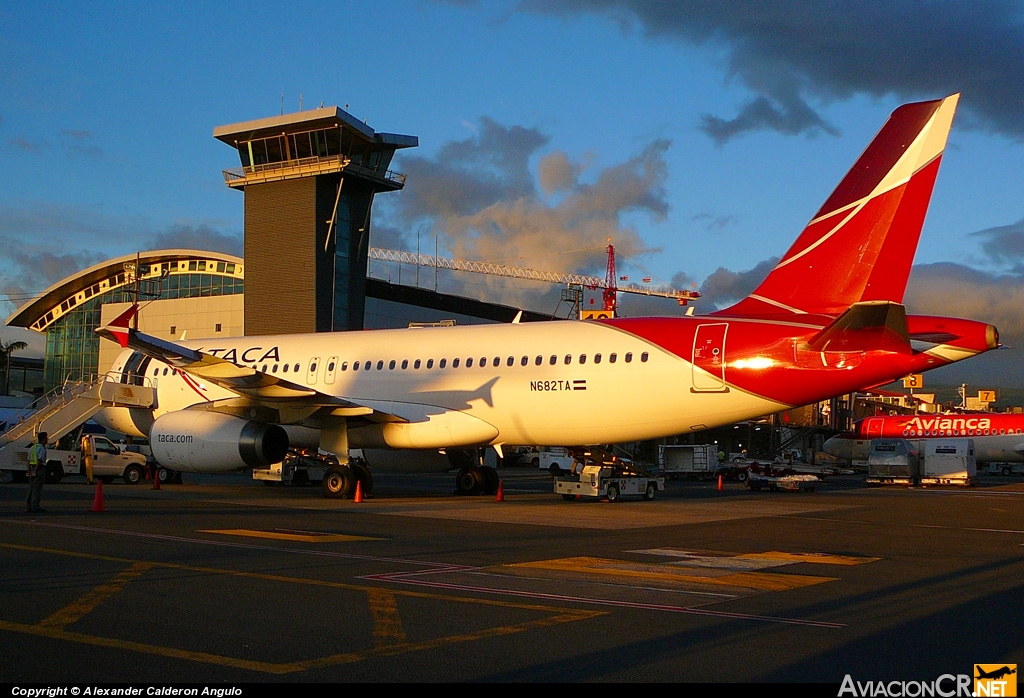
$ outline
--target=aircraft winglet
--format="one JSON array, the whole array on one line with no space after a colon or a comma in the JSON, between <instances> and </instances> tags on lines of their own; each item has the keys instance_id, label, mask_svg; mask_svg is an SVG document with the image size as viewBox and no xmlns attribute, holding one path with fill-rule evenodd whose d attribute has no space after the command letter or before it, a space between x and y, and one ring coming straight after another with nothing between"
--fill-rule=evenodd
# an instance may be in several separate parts
<instances>
[{"instance_id":1,"label":"aircraft winglet","mask_svg":"<svg viewBox=\"0 0 1024 698\"><path fill-rule=\"evenodd\" d=\"M139 309L138 304L134 304L104 327L97 330L100 335L118 342L122 348L127 348L129 343L130 323L133 317L137 314Z\"/></svg>"}]
</instances>

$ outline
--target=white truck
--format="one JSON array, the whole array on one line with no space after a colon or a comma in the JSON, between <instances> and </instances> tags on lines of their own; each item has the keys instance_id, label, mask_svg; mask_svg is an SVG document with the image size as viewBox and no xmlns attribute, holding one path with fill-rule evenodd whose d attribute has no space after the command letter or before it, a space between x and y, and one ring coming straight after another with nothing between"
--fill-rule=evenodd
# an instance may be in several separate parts
<instances>
[{"instance_id":1,"label":"white truck","mask_svg":"<svg viewBox=\"0 0 1024 698\"><path fill-rule=\"evenodd\" d=\"M115 478L123 478L127 484L136 484L144 480L146 469L146 457L142 454L124 451L104 436L89 435L95 454L92 468L93 476L106 483L112 482ZM60 483L64 476L77 475L86 476L86 470L83 458L82 438L76 436L59 440L55 447L47 447L46 472L46 483ZM4 449L2 462L0 468L17 480L25 479L28 468L28 449Z\"/></svg>"},{"instance_id":2,"label":"white truck","mask_svg":"<svg viewBox=\"0 0 1024 698\"><path fill-rule=\"evenodd\" d=\"M658 464L660 472L668 479L676 479L680 477L695 478L706 480L716 477L719 466L717 447L713 445L660 445L658 452Z\"/></svg>"},{"instance_id":3,"label":"white truck","mask_svg":"<svg viewBox=\"0 0 1024 698\"><path fill-rule=\"evenodd\" d=\"M621 462L615 465L603 464L591 464L583 466L580 476L554 477L554 492L561 495L565 500L573 500L578 497L599 498L607 498L609 502L616 502L624 495L640 495L646 500L653 500L659 490L665 490L665 477L651 475L627 463Z\"/></svg>"},{"instance_id":4,"label":"white truck","mask_svg":"<svg viewBox=\"0 0 1024 698\"><path fill-rule=\"evenodd\" d=\"M973 439L967 438L914 439L873 439L870 444L867 484L946 485L974 485L977 480L976 452Z\"/></svg>"},{"instance_id":5,"label":"white truck","mask_svg":"<svg viewBox=\"0 0 1024 698\"><path fill-rule=\"evenodd\" d=\"M538 450L537 462L539 469L547 471L556 477L564 473L568 473L572 471L574 462L574 458L569 449L562 447L540 447Z\"/></svg>"}]
</instances>

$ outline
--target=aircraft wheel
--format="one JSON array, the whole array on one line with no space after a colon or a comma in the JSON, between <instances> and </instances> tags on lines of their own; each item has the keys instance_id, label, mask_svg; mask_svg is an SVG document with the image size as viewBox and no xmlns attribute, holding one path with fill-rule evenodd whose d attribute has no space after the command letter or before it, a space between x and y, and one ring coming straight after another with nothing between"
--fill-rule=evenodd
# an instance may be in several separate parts
<instances>
[{"instance_id":1,"label":"aircraft wheel","mask_svg":"<svg viewBox=\"0 0 1024 698\"><path fill-rule=\"evenodd\" d=\"M657 488L656 484L652 482L647 485L646 491L644 495L644 499L648 501L655 499Z\"/></svg>"},{"instance_id":2,"label":"aircraft wheel","mask_svg":"<svg viewBox=\"0 0 1024 698\"><path fill-rule=\"evenodd\" d=\"M615 484L609 484L607 491L607 498L609 502L615 502L619 500L619 495L620 495L618 486Z\"/></svg>"},{"instance_id":3,"label":"aircraft wheel","mask_svg":"<svg viewBox=\"0 0 1024 698\"><path fill-rule=\"evenodd\" d=\"M162 484L174 484L177 478L178 477L174 471L164 467L160 467L158 470L158 476Z\"/></svg>"},{"instance_id":4,"label":"aircraft wheel","mask_svg":"<svg viewBox=\"0 0 1024 698\"><path fill-rule=\"evenodd\" d=\"M500 479L498 473L494 468L484 466L479 468L482 476L482 484L483 494L488 495L496 495Z\"/></svg>"},{"instance_id":5,"label":"aircraft wheel","mask_svg":"<svg viewBox=\"0 0 1024 698\"><path fill-rule=\"evenodd\" d=\"M144 476L143 472L140 466L132 464L125 469L122 476L125 482L130 485L134 485L138 484L143 480Z\"/></svg>"},{"instance_id":6,"label":"aircraft wheel","mask_svg":"<svg viewBox=\"0 0 1024 698\"><path fill-rule=\"evenodd\" d=\"M463 495L472 495L479 494L483 485L483 475L478 468L474 466L461 469L456 477L457 493Z\"/></svg>"},{"instance_id":7,"label":"aircraft wheel","mask_svg":"<svg viewBox=\"0 0 1024 698\"><path fill-rule=\"evenodd\" d=\"M330 498L342 498L351 494L353 490L355 479L353 473L348 467L340 466L329 468L325 474L322 483L325 495Z\"/></svg>"}]
</instances>

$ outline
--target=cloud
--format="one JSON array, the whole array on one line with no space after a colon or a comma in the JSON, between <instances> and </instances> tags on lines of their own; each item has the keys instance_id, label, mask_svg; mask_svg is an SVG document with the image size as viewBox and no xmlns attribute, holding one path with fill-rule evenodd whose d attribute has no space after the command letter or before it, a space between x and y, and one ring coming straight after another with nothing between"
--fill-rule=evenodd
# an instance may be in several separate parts
<instances>
[{"instance_id":1,"label":"cloud","mask_svg":"<svg viewBox=\"0 0 1024 698\"><path fill-rule=\"evenodd\" d=\"M993 324L998 328L1004 349L988 352L980 356L931 373L931 384L954 384L966 382L978 387L1024 387L1024 313L1024 276L1013 274L992 274L954 263L937 263L914 266L904 300L909 312L915 314L960 317Z\"/></svg>"},{"instance_id":2,"label":"cloud","mask_svg":"<svg viewBox=\"0 0 1024 698\"><path fill-rule=\"evenodd\" d=\"M223 233L206 224L196 226L177 224L166 230L153 234L145 248L150 250L165 249L188 249L226 253L242 257L244 245L242 236Z\"/></svg>"},{"instance_id":3,"label":"cloud","mask_svg":"<svg viewBox=\"0 0 1024 698\"><path fill-rule=\"evenodd\" d=\"M1024 261L1024 219L1012 224L995 227L971 233L971 237L982 238L980 243L982 250L990 261L998 266L1014 266L1018 274L1022 271L1021 266Z\"/></svg>"},{"instance_id":4,"label":"cloud","mask_svg":"<svg viewBox=\"0 0 1024 698\"><path fill-rule=\"evenodd\" d=\"M701 224L706 231L713 232L718 232L728 229L738 222L738 217L732 214L719 215L715 215L707 213L703 213L693 216L691 219L694 223Z\"/></svg>"},{"instance_id":5,"label":"cloud","mask_svg":"<svg viewBox=\"0 0 1024 698\"><path fill-rule=\"evenodd\" d=\"M643 0L524 0L521 6L530 11L560 16L590 13L607 16L627 30L638 26L648 37L707 48L724 54L727 77L740 81L755 94L732 119L704 114L700 127L720 144L744 132L768 128L787 133L835 132L809 104L813 100L822 104L860 94L876 98L894 95L902 99L935 98L962 91L962 111L976 127L1024 141L1024 72L1018 69L1024 52L1024 29L1019 2L1011 0L982 0L968 3L950 0L903 3L875 0L852 3L844 0L785 0L769 3L684 1L657 4Z\"/></svg>"},{"instance_id":6,"label":"cloud","mask_svg":"<svg viewBox=\"0 0 1024 698\"><path fill-rule=\"evenodd\" d=\"M142 218L110 215L101 207L87 207L46 202L19 206L0 203L0 300L10 313L44 289L83 269L117 256L156 249L182 248L208 250L242 255L242 237L223 233L206 224L192 225L179 224L154 232L150 224Z\"/></svg>"},{"instance_id":7,"label":"cloud","mask_svg":"<svg viewBox=\"0 0 1024 698\"><path fill-rule=\"evenodd\" d=\"M7 140L8 144L21 151L26 153L35 154L42 152L44 146L39 143L30 141L20 135Z\"/></svg>"},{"instance_id":8,"label":"cloud","mask_svg":"<svg viewBox=\"0 0 1024 698\"><path fill-rule=\"evenodd\" d=\"M101 148L92 144L93 135L88 131L65 129L60 132L59 137L60 144L66 155L73 156L83 157L91 159L99 159L103 157L103 152Z\"/></svg>"},{"instance_id":9,"label":"cloud","mask_svg":"<svg viewBox=\"0 0 1024 698\"><path fill-rule=\"evenodd\" d=\"M751 269L737 272L720 267L705 279L699 289L702 295L699 307L702 313L712 312L715 308L722 309L744 298L756 289L778 263L780 257L773 257L761 262ZM677 278L673 277L673 286Z\"/></svg>"},{"instance_id":10,"label":"cloud","mask_svg":"<svg viewBox=\"0 0 1024 698\"><path fill-rule=\"evenodd\" d=\"M420 231L426 240L437 235L443 252L460 259L492 262L544 270L603 275L609 239L624 257L634 257L650 250L627 220L637 214L659 220L668 215L665 154L671 141L659 139L640 147L640 151L625 161L599 169L574 160L563 151L541 152L550 139L535 128L503 125L483 117L474 136L443 145L434 158L405 157L400 166L409 176L402 196L387 200L375 218L373 245L380 246L383 238L394 244L404 238L407 247L414 245L415 232L399 236L396 231ZM509 285L497 276L467 281L508 292ZM535 157L537 162L536 173L529 164ZM513 292L512 300L522 298Z\"/></svg>"}]
</instances>

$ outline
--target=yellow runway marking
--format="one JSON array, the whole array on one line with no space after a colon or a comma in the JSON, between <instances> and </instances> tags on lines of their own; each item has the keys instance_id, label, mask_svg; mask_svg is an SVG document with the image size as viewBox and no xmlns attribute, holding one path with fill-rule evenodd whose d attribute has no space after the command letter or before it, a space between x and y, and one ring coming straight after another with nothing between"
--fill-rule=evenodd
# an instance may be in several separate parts
<instances>
[{"instance_id":1,"label":"yellow runway marking","mask_svg":"<svg viewBox=\"0 0 1024 698\"><path fill-rule=\"evenodd\" d=\"M396 596L391 590L374 588L367 591L370 609L373 619L373 643L375 647L379 647L404 643L407 639L398 610Z\"/></svg>"},{"instance_id":2,"label":"yellow runway marking","mask_svg":"<svg viewBox=\"0 0 1024 698\"><path fill-rule=\"evenodd\" d=\"M101 585L78 601L34 625L0 620L0 630L95 646L117 649L280 675L363 661L377 657L392 656L454 644L514 634L605 615L607 611L566 609L545 605L451 596L415 591L388 591L375 587L171 563L141 561L55 549L0 543L0 548L118 563L129 566L109 583ZM364 650L283 663L265 662L119 639L89 635L65 630L65 626L80 619L100 603L149 570L160 568L215 575L223 575L286 583L365 592L369 596L374 621L373 636L375 646ZM542 613L545 617L519 623L411 642L407 641L397 610L396 597L402 597L500 607Z\"/></svg>"},{"instance_id":3,"label":"yellow runway marking","mask_svg":"<svg viewBox=\"0 0 1024 698\"><path fill-rule=\"evenodd\" d=\"M120 592L128 582L132 581L151 569L153 565L145 562L138 562L120 573L109 583L98 586L73 603L58 611L49 617L41 621L39 625L52 628L63 628L75 622L89 613L104 601Z\"/></svg>"},{"instance_id":4,"label":"yellow runway marking","mask_svg":"<svg viewBox=\"0 0 1024 698\"><path fill-rule=\"evenodd\" d=\"M684 571L680 568L657 564L634 563L625 561L585 557L576 557L514 564L509 567L541 569L627 577L652 581L680 582L745 588L766 591L779 591L803 587L836 580L832 577L751 572L728 572L724 574L717 570L703 570L689 569Z\"/></svg>"},{"instance_id":5,"label":"yellow runway marking","mask_svg":"<svg viewBox=\"0 0 1024 698\"><path fill-rule=\"evenodd\" d=\"M238 529L226 529L224 530L201 530L197 532L246 537L316 543L382 540L379 538L341 534L325 534L314 532L275 531L269 531Z\"/></svg>"}]
</instances>

